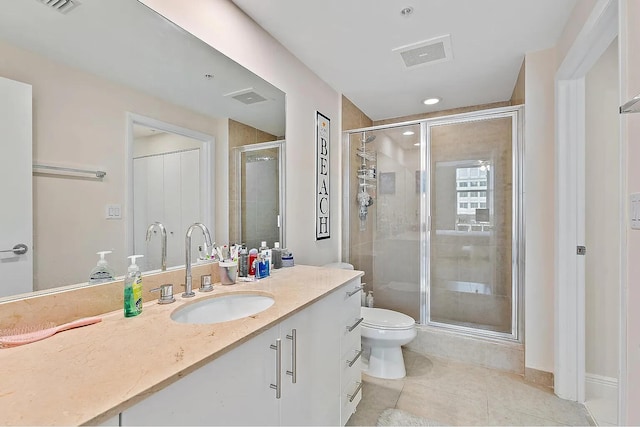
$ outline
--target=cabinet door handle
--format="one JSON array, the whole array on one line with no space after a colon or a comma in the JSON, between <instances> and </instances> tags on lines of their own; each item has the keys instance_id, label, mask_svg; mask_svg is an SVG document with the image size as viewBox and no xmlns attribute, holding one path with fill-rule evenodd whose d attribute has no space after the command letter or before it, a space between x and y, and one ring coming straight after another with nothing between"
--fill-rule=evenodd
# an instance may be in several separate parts
<instances>
[{"instance_id":1,"label":"cabinet door handle","mask_svg":"<svg viewBox=\"0 0 640 427\"><path fill-rule=\"evenodd\" d=\"M286 338L292 341L292 371L286 370L286 374L292 376L292 383L296 384L297 378L297 333L296 329L292 329L291 335L286 335Z\"/></svg>"},{"instance_id":2,"label":"cabinet door handle","mask_svg":"<svg viewBox=\"0 0 640 427\"><path fill-rule=\"evenodd\" d=\"M281 340L282 339L278 338L275 345L270 345L270 348L276 351L276 384L270 384L270 388L276 390L276 399L280 399L281 395L281 370L282 366L281 357Z\"/></svg>"},{"instance_id":3,"label":"cabinet door handle","mask_svg":"<svg viewBox=\"0 0 640 427\"><path fill-rule=\"evenodd\" d=\"M363 350L359 350L361 351L357 351L357 353L355 357L350 361L347 361L348 366L351 367L354 365L357 360L361 357Z\"/></svg>"},{"instance_id":4,"label":"cabinet door handle","mask_svg":"<svg viewBox=\"0 0 640 427\"><path fill-rule=\"evenodd\" d=\"M352 291L351 292L347 291L346 293L348 297L350 297L363 290L364 289L364 285L362 285L356 288Z\"/></svg>"},{"instance_id":5,"label":"cabinet door handle","mask_svg":"<svg viewBox=\"0 0 640 427\"><path fill-rule=\"evenodd\" d=\"M351 326L346 326L347 331L350 332L354 330L364 319L365 318L361 317Z\"/></svg>"},{"instance_id":6,"label":"cabinet door handle","mask_svg":"<svg viewBox=\"0 0 640 427\"><path fill-rule=\"evenodd\" d=\"M361 389L363 385L363 383L361 382L357 382L358 385L356 389L353 393L354 394L348 394L347 396L349 400L349 402L353 402L358 393Z\"/></svg>"}]
</instances>

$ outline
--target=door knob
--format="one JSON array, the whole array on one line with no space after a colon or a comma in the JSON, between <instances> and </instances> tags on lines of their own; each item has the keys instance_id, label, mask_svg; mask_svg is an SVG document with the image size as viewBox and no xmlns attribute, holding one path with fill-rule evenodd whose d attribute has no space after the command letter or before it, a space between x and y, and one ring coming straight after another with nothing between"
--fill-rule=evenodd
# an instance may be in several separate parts
<instances>
[{"instance_id":1,"label":"door knob","mask_svg":"<svg viewBox=\"0 0 640 427\"><path fill-rule=\"evenodd\" d=\"M18 255L22 255L27 253L28 251L28 247L24 244L17 244L11 249L4 250L0 250L0 253L12 252L13 254Z\"/></svg>"}]
</instances>

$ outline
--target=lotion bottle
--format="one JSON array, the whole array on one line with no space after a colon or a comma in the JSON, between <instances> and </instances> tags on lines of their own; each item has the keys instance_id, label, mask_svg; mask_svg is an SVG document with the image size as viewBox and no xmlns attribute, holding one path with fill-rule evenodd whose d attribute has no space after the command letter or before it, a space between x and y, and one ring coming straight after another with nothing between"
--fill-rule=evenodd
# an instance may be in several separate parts
<instances>
[{"instance_id":1,"label":"lotion bottle","mask_svg":"<svg viewBox=\"0 0 640 427\"><path fill-rule=\"evenodd\" d=\"M142 276L136 263L136 259L144 255L133 255L128 257L131 261L131 265L129 265L127 274L124 283L124 317L133 317L139 315L142 311Z\"/></svg>"},{"instance_id":2,"label":"lotion bottle","mask_svg":"<svg viewBox=\"0 0 640 427\"><path fill-rule=\"evenodd\" d=\"M366 301L367 307L369 307L373 308L374 306L374 299L372 291L369 291L367 296Z\"/></svg>"},{"instance_id":3,"label":"lotion bottle","mask_svg":"<svg viewBox=\"0 0 640 427\"><path fill-rule=\"evenodd\" d=\"M96 265L91 271L88 283L91 284L95 284L109 282L115 280L115 276L114 272L108 264L105 258L106 254L112 253L112 251L102 251L96 253L101 256Z\"/></svg>"}]
</instances>

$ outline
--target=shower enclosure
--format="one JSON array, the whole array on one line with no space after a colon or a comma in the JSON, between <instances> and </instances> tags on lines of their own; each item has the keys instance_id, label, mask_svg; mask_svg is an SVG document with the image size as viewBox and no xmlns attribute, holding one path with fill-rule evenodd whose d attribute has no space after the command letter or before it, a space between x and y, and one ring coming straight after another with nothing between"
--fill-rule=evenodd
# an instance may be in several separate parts
<instances>
[{"instance_id":1,"label":"shower enclosure","mask_svg":"<svg viewBox=\"0 0 640 427\"><path fill-rule=\"evenodd\" d=\"M344 170L344 251L346 260L364 272L365 291L373 291L376 307L392 309L409 315L422 324L457 330L461 332L520 341L521 288L523 269L520 264L520 255L523 251L522 175L520 107L503 108L349 131L344 134L345 165Z\"/></svg>"}]
</instances>

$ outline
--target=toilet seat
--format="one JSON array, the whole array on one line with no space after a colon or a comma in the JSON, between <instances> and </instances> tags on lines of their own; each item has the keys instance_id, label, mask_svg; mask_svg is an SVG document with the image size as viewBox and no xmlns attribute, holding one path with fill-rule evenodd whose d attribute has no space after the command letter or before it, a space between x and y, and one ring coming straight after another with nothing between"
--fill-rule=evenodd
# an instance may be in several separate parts
<instances>
[{"instance_id":1,"label":"toilet seat","mask_svg":"<svg viewBox=\"0 0 640 427\"><path fill-rule=\"evenodd\" d=\"M361 315L364 319L362 323L363 326L384 330L403 330L415 328L415 320L408 315L390 310L378 308L362 307L361 310Z\"/></svg>"}]
</instances>

